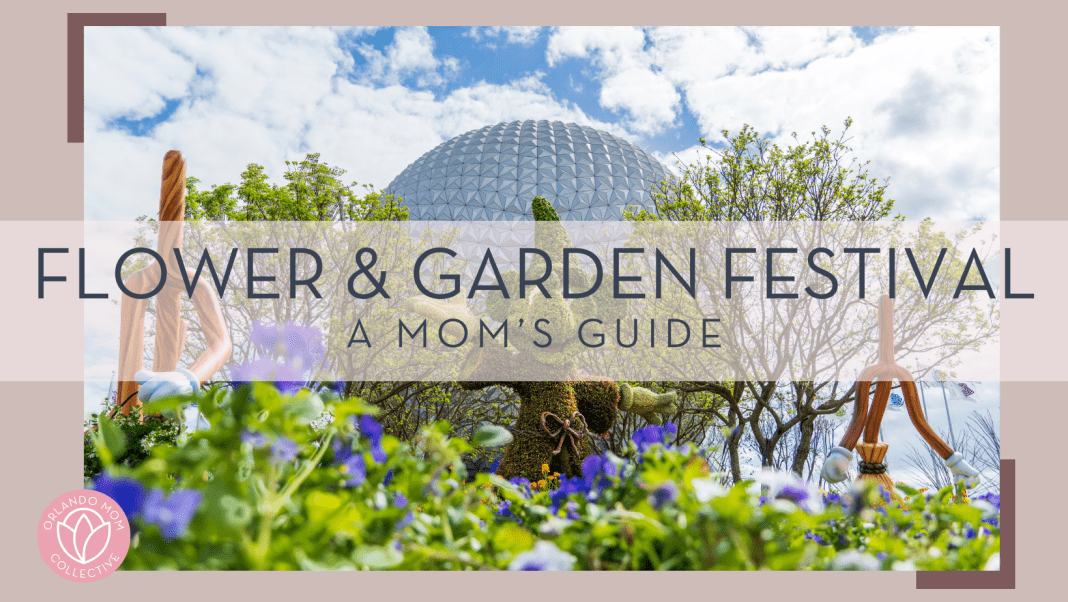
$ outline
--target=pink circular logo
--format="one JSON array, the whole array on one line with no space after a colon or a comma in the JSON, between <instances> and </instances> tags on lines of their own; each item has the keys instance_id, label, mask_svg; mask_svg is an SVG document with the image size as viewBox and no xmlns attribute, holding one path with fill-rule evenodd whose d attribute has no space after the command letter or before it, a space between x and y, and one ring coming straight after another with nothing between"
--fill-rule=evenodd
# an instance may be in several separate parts
<instances>
[{"instance_id":1,"label":"pink circular logo","mask_svg":"<svg viewBox=\"0 0 1068 602\"><path fill-rule=\"evenodd\" d=\"M97 491L87 490L76 490L55 498L42 515L37 530L39 548L43 558L54 572L71 581L80 582L91 582L101 579L116 570L125 558L131 544L130 525L121 507L109 497Z\"/></svg>"}]
</instances>

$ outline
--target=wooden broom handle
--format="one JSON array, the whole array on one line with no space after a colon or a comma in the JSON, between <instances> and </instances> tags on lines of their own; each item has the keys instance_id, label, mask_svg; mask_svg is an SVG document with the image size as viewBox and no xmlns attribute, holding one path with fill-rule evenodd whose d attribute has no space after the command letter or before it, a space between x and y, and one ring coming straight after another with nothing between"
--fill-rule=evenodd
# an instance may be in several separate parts
<instances>
[{"instance_id":1,"label":"wooden broom handle","mask_svg":"<svg viewBox=\"0 0 1068 602\"><path fill-rule=\"evenodd\" d=\"M186 161L181 151L171 150L164 156L161 182L159 220L160 226L157 249L167 265L168 284L157 296L156 331L153 361L153 370L159 372L173 371L177 368L185 342L186 325L181 318L181 288L175 284L180 282L177 262L173 249L181 249L183 245L185 208Z\"/></svg>"},{"instance_id":2,"label":"wooden broom handle","mask_svg":"<svg viewBox=\"0 0 1068 602\"><path fill-rule=\"evenodd\" d=\"M878 363L884 365L890 366L895 365L894 356L894 344L893 340L894 334L893 300L887 295L883 295L879 300L878 325L879 334L878 357Z\"/></svg>"},{"instance_id":3,"label":"wooden broom handle","mask_svg":"<svg viewBox=\"0 0 1068 602\"><path fill-rule=\"evenodd\" d=\"M168 281L175 282L178 266L173 250L182 248L184 229L185 206L186 162L182 153L172 149L164 157L161 181L159 220L160 227L157 248L168 269ZM134 397L140 386L130 378L143 367L144 347L144 314L147 301L123 296L121 303L119 383L117 403L126 414L140 401ZM189 367L201 382L206 381L224 365L232 351L232 341L226 326L219 299L212 288L196 287L192 298L206 342L206 350ZM180 301L181 287L169 284L157 295L156 335L153 371L174 371L183 351L188 326L180 317ZM160 266L155 262L127 278L126 285L130 291L143 294L153 289L161 275Z\"/></svg>"}]
</instances>

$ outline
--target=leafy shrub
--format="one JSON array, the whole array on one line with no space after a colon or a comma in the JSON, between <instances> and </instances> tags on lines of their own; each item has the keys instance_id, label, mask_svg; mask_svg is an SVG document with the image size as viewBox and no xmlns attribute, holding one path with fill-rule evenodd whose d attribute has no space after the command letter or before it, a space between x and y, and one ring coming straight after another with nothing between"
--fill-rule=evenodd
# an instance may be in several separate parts
<instances>
[{"instance_id":1,"label":"leafy shrub","mask_svg":"<svg viewBox=\"0 0 1068 602\"><path fill-rule=\"evenodd\" d=\"M85 430L83 438L83 476L87 481L98 475L103 469L104 465L98 453L98 447L94 440L94 433L99 427L100 416L113 415L111 419L105 421L112 430L113 439L112 444L113 456L111 463L134 468L150 456L152 448L158 445L175 445L181 431L181 421L151 417L142 422L139 408L133 408L128 415L118 411L114 400L104 405L100 414L94 414L83 423Z\"/></svg>"},{"instance_id":2,"label":"leafy shrub","mask_svg":"<svg viewBox=\"0 0 1068 602\"><path fill-rule=\"evenodd\" d=\"M671 427L648 427L635 434L626 459L609 453L586 458L582 477L567 478L545 472L543 480L508 482L486 472L468 476L461 458L473 445L448 435L450 425L438 422L409 444L384 433L367 405L356 399L323 398L304 389L289 395L263 382L236 389L211 389L195 397L212 428L193 432L175 446L154 445L145 461L133 466L121 461L122 449L114 449L116 424L104 417L91 438L106 469L92 484L124 507L136 530L125 569L407 569L859 569L968 570L985 568L1000 550L996 499L957 503L951 487L932 495L901 487L908 500L895 506L874 489L858 487L843 496L825 496L803 481L781 473L767 473L758 482L726 487L707 469L701 449L666 445ZM146 404L145 413L178 414L191 397L169 398ZM495 446L508 440L488 426L474 440Z\"/></svg>"}]
</instances>

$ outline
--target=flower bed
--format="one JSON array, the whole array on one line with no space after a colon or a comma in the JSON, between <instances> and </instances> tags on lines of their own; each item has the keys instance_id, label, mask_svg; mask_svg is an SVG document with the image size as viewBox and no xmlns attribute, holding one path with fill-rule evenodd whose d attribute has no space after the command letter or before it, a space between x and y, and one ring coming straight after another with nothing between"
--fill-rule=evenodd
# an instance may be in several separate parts
<instances>
[{"instance_id":1,"label":"flower bed","mask_svg":"<svg viewBox=\"0 0 1068 602\"><path fill-rule=\"evenodd\" d=\"M411 443L383 434L370 407L355 399L326 399L305 390L287 395L269 384L257 383L234 390L213 389L194 398L212 428L180 436L177 446L157 445L137 467L111 462L125 451L122 430L105 418L91 437L106 468L91 485L117 499L137 528L124 569L283 570L399 569L403 570L822 569L971 570L996 567L1000 542L997 496L961 502L951 487L933 494L900 486L903 503L889 503L889 493L859 485L843 494L824 494L790 474L766 473L756 482L727 487L708 471L701 449L669 446L673 425L647 427L635 434L627 459L608 454L586 458L581 478L545 473L543 480L507 482L492 474L466 474L461 455L472 450L472 443L448 436L449 424L436 424ZM146 413L176 413L193 398L174 397L147 405ZM474 441L496 446L507 442L507 433L490 427L475 436Z\"/></svg>"}]
</instances>

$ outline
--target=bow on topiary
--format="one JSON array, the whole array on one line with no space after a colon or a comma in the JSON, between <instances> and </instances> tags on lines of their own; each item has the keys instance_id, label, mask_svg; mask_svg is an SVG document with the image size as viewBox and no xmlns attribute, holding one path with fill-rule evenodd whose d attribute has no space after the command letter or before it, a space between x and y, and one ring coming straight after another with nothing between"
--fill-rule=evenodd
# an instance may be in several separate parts
<instances>
[{"instance_id":1,"label":"bow on topiary","mask_svg":"<svg viewBox=\"0 0 1068 602\"><path fill-rule=\"evenodd\" d=\"M552 454L557 456L562 450L565 440L569 442L572 449L576 455L580 453L578 445L587 434L586 421L580 412L576 411L567 419L562 419L549 411L541 413L541 425L550 438L555 439L559 436L559 442ZM548 426L547 419L552 419L556 424L552 427ZM573 429L572 424L580 424L580 430Z\"/></svg>"}]
</instances>

